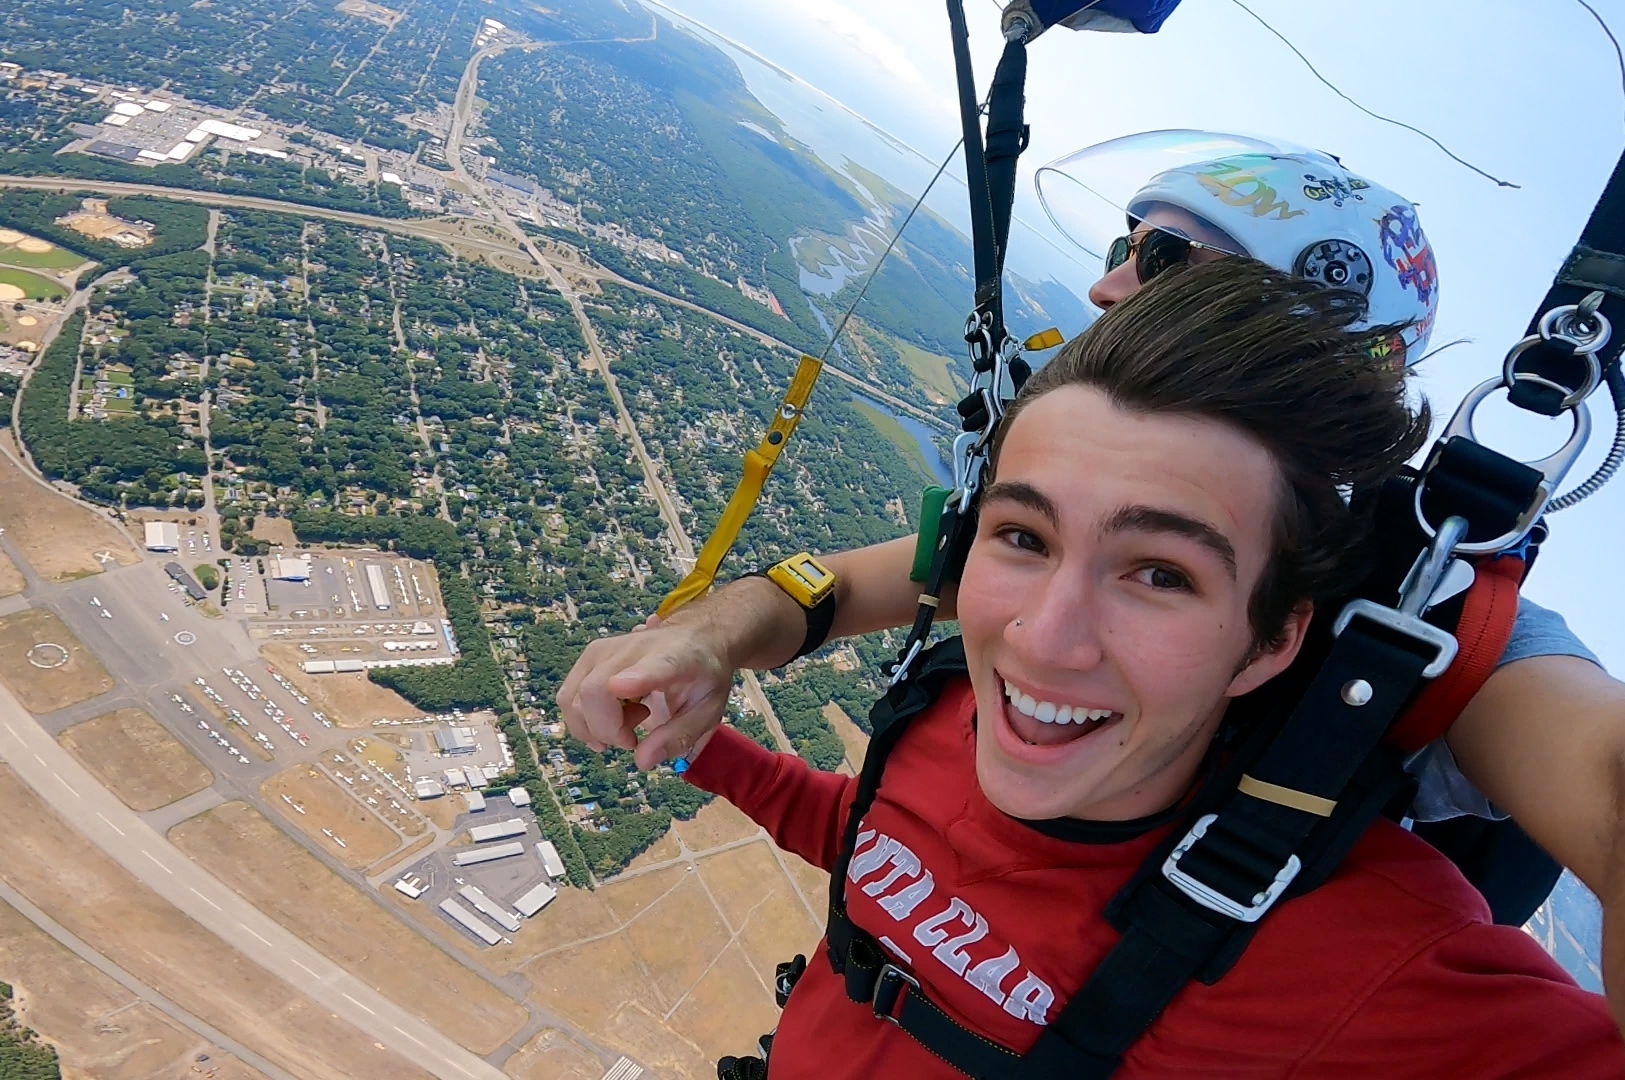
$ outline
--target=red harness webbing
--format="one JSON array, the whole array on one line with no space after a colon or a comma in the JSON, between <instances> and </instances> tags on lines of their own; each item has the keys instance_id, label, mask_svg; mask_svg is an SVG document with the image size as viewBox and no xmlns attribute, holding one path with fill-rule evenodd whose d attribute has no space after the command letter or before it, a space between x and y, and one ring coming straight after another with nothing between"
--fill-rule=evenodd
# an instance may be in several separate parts
<instances>
[{"instance_id":1,"label":"red harness webbing","mask_svg":"<svg viewBox=\"0 0 1625 1080\"><path fill-rule=\"evenodd\" d=\"M1509 641L1518 608L1519 589L1524 575L1524 560L1519 556L1504 556L1475 564L1476 578L1465 597L1461 617L1454 634L1458 642L1458 654L1448 669L1427 686L1389 732L1388 741L1408 752L1417 751L1442 737L1495 669Z\"/></svg>"}]
</instances>

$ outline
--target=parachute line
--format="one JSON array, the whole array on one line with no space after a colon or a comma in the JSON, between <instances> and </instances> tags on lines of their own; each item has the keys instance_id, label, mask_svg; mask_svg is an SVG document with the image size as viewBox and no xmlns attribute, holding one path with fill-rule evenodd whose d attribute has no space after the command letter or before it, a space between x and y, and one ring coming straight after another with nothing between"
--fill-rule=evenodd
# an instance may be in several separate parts
<instances>
[{"instance_id":1,"label":"parachute line","mask_svg":"<svg viewBox=\"0 0 1625 1080\"><path fill-rule=\"evenodd\" d=\"M857 308L863 300L887 258L891 254L906 228L912 220L937 182L957 155L964 142L963 135L954 145L901 223L893 233L886 246L866 278L858 293L836 324L819 358L821 362L827 359Z\"/></svg>"},{"instance_id":2,"label":"parachute line","mask_svg":"<svg viewBox=\"0 0 1625 1080\"><path fill-rule=\"evenodd\" d=\"M1613 46L1620 69L1622 85L1622 90L1625 90L1625 51L1622 51L1620 43L1610 27L1599 12L1586 0L1576 0L1596 21Z\"/></svg>"},{"instance_id":3,"label":"parachute line","mask_svg":"<svg viewBox=\"0 0 1625 1080\"><path fill-rule=\"evenodd\" d=\"M1452 160L1501 187L1519 189L1521 185L1501 179L1467 161L1453 152L1432 134L1408 123L1379 114L1361 104L1320 73L1304 53L1283 34L1249 7L1241 0L1230 0L1234 5L1240 8L1288 47L1299 59L1315 78L1356 109L1375 119L1410 131L1426 139ZM1583 5L1589 7L1585 0L1577 0Z\"/></svg>"}]
</instances>

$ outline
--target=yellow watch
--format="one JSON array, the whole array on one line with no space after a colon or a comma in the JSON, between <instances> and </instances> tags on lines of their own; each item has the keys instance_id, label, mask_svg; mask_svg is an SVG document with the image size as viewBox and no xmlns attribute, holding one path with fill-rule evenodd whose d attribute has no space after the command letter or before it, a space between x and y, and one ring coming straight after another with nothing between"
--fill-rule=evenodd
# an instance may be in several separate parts
<instances>
[{"instance_id":1,"label":"yellow watch","mask_svg":"<svg viewBox=\"0 0 1625 1080\"><path fill-rule=\"evenodd\" d=\"M803 608L810 610L818 606L832 595L835 585L835 575L809 553L800 552L767 569L766 576Z\"/></svg>"}]
</instances>

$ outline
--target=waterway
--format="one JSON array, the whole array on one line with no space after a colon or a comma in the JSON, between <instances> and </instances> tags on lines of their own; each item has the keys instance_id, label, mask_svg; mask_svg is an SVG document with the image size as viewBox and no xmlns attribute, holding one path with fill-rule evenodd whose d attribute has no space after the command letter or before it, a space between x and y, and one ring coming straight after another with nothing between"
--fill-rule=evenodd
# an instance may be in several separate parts
<instances>
[{"instance_id":1,"label":"waterway","mask_svg":"<svg viewBox=\"0 0 1625 1080\"><path fill-rule=\"evenodd\" d=\"M933 473L936 483L946 487L953 487L952 471L937 440L937 430L906 414L900 414L881 402L853 390L851 395L853 401L862 403L894 419L912 437L919 448L921 456Z\"/></svg>"}]
</instances>

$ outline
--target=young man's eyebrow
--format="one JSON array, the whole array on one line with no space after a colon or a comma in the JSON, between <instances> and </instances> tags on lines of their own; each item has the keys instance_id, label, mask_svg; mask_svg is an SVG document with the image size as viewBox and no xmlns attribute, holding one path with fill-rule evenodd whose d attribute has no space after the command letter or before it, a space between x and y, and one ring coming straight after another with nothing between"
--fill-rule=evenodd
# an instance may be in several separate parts
<instances>
[{"instance_id":1,"label":"young man's eyebrow","mask_svg":"<svg viewBox=\"0 0 1625 1080\"><path fill-rule=\"evenodd\" d=\"M1235 550L1229 539L1219 530L1208 522L1175 511L1144 505L1127 505L1117 510L1102 526L1100 535L1105 536L1114 532L1127 531L1171 533L1192 539L1210 550L1223 561L1232 580L1236 579L1237 569Z\"/></svg>"},{"instance_id":2,"label":"young man's eyebrow","mask_svg":"<svg viewBox=\"0 0 1625 1080\"><path fill-rule=\"evenodd\" d=\"M995 482L983 493L982 500L984 504L1002 499L1014 502L1044 516L1054 528L1059 529L1059 513L1054 503L1038 489L1029 484L1019 481Z\"/></svg>"}]
</instances>

